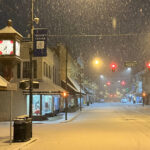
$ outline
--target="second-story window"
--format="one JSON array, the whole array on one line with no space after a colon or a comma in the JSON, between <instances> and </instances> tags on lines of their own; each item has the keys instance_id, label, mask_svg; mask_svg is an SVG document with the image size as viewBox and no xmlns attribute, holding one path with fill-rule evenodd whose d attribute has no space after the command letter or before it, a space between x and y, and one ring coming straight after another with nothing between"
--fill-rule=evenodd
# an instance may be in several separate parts
<instances>
[{"instance_id":1,"label":"second-story window","mask_svg":"<svg viewBox=\"0 0 150 150\"><path fill-rule=\"evenodd\" d=\"M30 65L29 61L25 61L24 63L23 61L23 78L29 78L30 76Z\"/></svg>"},{"instance_id":2,"label":"second-story window","mask_svg":"<svg viewBox=\"0 0 150 150\"><path fill-rule=\"evenodd\" d=\"M48 77L48 64L46 64L46 77Z\"/></svg>"},{"instance_id":3,"label":"second-story window","mask_svg":"<svg viewBox=\"0 0 150 150\"><path fill-rule=\"evenodd\" d=\"M46 63L44 61L44 76L46 76Z\"/></svg>"},{"instance_id":4,"label":"second-story window","mask_svg":"<svg viewBox=\"0 0 150 150\"><path fill-rule=\"evenodd\" d=\"M49 77L51 80L51 67L49 65Z\"/></svg>"},{"instance_id":5,"label":"second-story window","mask_svg":"<svg viewBox=\"0 0 150 150\"><path fill-rule=\"evenodd\" d=\"M23 61L23 78L30 78L30 62L29 61L25 61L24 63ZM32 65L32 72L33 78L37 78L37 61L35 60L33 60Z\"/></svg>"},{"instance_id":6,"label":"second-story window","mask_svg":"<svg viewBox=\"0 0 150 150\"><path fill-rule=\"evenodd\" d=\"M53 65L53 83L55 83L55 67Z\"/></svg>"}]
</instances>

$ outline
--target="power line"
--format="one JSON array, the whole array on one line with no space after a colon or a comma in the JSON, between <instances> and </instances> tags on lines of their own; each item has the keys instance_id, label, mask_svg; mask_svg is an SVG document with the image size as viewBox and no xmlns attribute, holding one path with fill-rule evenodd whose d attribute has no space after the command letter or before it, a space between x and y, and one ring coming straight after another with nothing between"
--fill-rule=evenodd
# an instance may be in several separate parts
<instances>
[{"instance_id":1,"label":"power line","mask_svg":"<svg viewBox=\"0 0 150 150\"><path fill-rule=\"evenodd\" d=\"M58 35L60 34L52 35L48 35L48 37L116 37L123 36L121 37L125 36L123 37L134 36L138 36L143 35L150 34L149 32L145 33L134 33L120 34L92 34L94 35L90 34L74 34L70 35L68 34L64 34Z\"/></svg>"}]
</instances>

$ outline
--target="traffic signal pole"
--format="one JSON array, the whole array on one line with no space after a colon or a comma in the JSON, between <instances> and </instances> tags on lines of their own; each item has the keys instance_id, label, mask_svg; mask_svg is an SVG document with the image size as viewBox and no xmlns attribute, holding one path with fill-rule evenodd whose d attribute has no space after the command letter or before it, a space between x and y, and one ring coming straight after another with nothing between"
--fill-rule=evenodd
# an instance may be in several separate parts
<instances>
[{"instance_id":1,"label":"traffic signal pole","mask_svg":"<svg viewBox=\"0 0 150 150\"><path fill-rule=\"evenodd\" d=\"M81 74L82 72L80 67L80 111L82 111L82 103L81 96L82 98L81 93L81 77L82 79Z\"/></svg>"},{"instance_id":2,"label":"traffic signal pole","mask_svg":"<svg viewBox=\"0 0 150 150\"><path fill-rule=\"evenodd\" d=\"M65 100L65 120L67 120L68 106L68 99L66 95ZM66 48L66 88L65 88L67 92L67 68L68 64L67 66L68 60L68 50Z\"/></svg>"}]
</instances>

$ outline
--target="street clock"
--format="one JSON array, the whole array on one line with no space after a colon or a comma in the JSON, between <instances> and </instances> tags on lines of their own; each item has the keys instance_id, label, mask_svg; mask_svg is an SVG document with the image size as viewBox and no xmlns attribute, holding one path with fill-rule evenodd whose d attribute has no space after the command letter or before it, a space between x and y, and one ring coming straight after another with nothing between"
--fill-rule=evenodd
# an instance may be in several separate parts
<instances>
[{"instance_id":1,"label":"street clock","mask_svg":"<svg viewBox=\"0 0 150 150\"><path fill-rule=\"evenodd\" d=\"M20 55L20 44L22 39L22 35L15 30L12 26L12 21L10 20L8 20L8 25L2 29L0 31L0 71L2 76L8 81L11 81L9 80L13 79L13 68L18 64L16 63L20 63L21 60Z\"/></svg>"},{"instance_id":2,"label":"street clock","mask_svg":"<svg viewBox=\"0 0 150 150\"><path fill-rule=\"evenodd\" d=\"M15 59L20 59L20 44L22 39L22 35L15 30L12 26L12 21L10 20L8 20L8 25L4 28L0 30L0 58L5 59L10 59L14 58Z\"/></svg>"}]
</instances>

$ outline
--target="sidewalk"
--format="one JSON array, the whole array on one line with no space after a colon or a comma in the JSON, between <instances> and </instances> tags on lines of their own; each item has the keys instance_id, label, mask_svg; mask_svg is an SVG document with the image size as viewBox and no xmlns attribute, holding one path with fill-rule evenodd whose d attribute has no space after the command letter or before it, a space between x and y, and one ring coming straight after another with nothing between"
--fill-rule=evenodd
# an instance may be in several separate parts
<instances>
[{"instance_id":1,"label":"sidewalk","mask_svg":"<svg viewBox=\"0 0 150 150\"><path fill-rule=\"evenodd\" d=\"M24 147L32 143L37 141L35 140L39 140L35 137L34 137L30 140L26 142L24 142L12 143L11 146L9 142L10 136L9 138L10 130L9 122L0 122L0 150L20 150ZM54 117L50 117L49 120L43 121L32 121L34 127L34 124L51 124L66 123L71 121L77 117L82 111L78 110L78 111L70 113L67 113L67 120L65 120L65 113L60 113L56 116ZM85 106L83 106L85 107L81 109L84 111L89 107ZM13 131L13 126L12 129Z\"/></svg>"}]
</instances>

